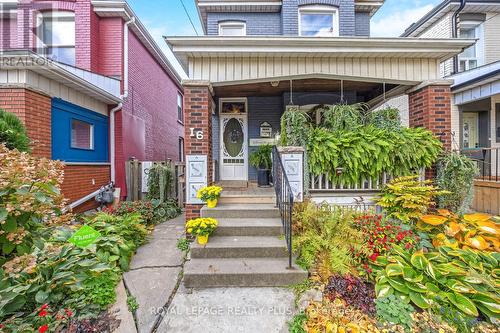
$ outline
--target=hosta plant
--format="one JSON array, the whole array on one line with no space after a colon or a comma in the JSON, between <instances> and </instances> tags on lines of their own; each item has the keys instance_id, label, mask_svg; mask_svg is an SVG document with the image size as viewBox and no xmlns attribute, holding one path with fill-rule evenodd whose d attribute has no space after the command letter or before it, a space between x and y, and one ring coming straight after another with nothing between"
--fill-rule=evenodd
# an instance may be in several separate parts
<instances>
[{"instance_id":1,"label":"hosta plant","mask_svg":"<svg viewBox=\"0 0 500 333\"><path fill-rule=\"evenodd\" d=\"M433 240L432 242L435 247L442 246L447 246L455 248L470 248L483 251L489 251L500 252L500 226L490 215L481 213L466 214L462 216L454 214L447 210L438 210L435 215L423 215L417 225L417 227L424 231L431 233Z\"/></svg>"},{"instance_id":2,"label":"hosta plant","mask_svg":"<svg viewBox=\"0 0 500 333\"><path fill-rule=\"evenodd\" d=\"M84 281L92 275L111 270L108 265L99 261L89 250L77 248L72 245L59 245L47 243L42 250L37 249L32 253L17 257L4 264L0 273L0 322L13 315L21 313L27 315L37 307L47 303L55 308L62 307L69 307L74 310L82 310L89 304L81 300L70 296L82 290Z\"/></svg>"},{"instance_id":3,"label":"hosta plant","mask_svg":"<svg viewBox=\"0 0 500 333\"><path fill-rule=\"evenodd\" d=\"M477 252L470 250L453 249L449 247L439 247L437 251L425 253L417 250L413 254L398 246L394 246L393 253L387 256L378 257L375 262L380 268L377 273L375 290L378 297L385 297L392 294L396 295L422 309L437 308L447 305L455 308L462 313L469 316L476 317L481 314L493 322L497 322L500 317L500 298L497 292L500 285L500 276L499 263L500 257L498 253Z\"/></svg>"},{"instance_id":4,"label":"hosta plant","mask_svg":"<svg viewBox=\"0 0 500 333\"><path fill-rule=\"evenodd\" d=\"M417 176L406 176L391 180L383 189L377 204L384 208L388 217L394 218L406 223L415 222L426 213L430 206L435 205L437 196L447 193L434 186L430 180L420 181Z\"/></svg>"}]
</instances>

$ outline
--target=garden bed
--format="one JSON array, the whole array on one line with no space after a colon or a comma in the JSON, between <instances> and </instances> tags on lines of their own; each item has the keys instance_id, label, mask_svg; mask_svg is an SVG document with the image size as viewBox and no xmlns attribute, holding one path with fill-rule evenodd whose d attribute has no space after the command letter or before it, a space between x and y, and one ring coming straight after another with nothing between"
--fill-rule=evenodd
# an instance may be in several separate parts
<instances>
[{"instance_id":1,"label":"garden bed","mask_svg":"<svg viewBox=\"0 0 500 333\"><path fill-rule=\"evenodd\" d=\"M1 251L0 256L0 332L73 332L90 331L109 332L118 326L117 320L106 309L116 301L116 287L123 273L128 270L131 258L139 246L145 243L148 235L156 224L180 214L180 210L174 203L155 200L129 203L125 202L113 208L85 217L62 212L67 203L60 194L60 187L63 177L62 166L59 162L35 158L23 153L0 146L0 221L1 225L0 238ZM74 242L74 233L83 226L99 234L97 238L85 245Z\"/></svg>"},{"instance_id":2,"label":"garden bed","mask_svg":"<svg viewBox=\"0 0 500 333\"><path fill-rule=\"evenodd\" d=\"M485 214L456 214L449 210L434 208L439 196L450 195L428 182L419 182L416 177L405 177L393 180L382 193L378 201L384 208L384 215L354 213L308 202L296 205L294 209L294 251L297 256L297 264L310 271L310 279L295 288L300 312L290 324L290 332L469 332L499 332L500 306L499 290L500 282L499 225L496 218Z\"/></svg>"}]
</instances>

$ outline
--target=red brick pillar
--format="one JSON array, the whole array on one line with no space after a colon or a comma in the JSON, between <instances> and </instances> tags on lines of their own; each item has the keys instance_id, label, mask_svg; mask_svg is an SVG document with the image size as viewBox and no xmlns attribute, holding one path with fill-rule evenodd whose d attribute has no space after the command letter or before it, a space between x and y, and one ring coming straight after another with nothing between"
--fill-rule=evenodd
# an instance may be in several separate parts
<instances>
[{"instance_id":1,"label":"red brick pillar","mask_svg":"<svg viewBox=\"0 0 500 333\"><path fill-rule=\"evenodd\" d=\"M213 181L212 135L212 109L213 105L212 90L210 83L192 82L188 82L184 84L184 112L185 144L185 155L203 155L207 156L207 179L209 186ZM200 210L203 205L186 203L185 210L187 220L200 216ZM186 182L188 182L189 175L186 175ZM197 135L196 133L202 133Z\"/></svg>"},{"instance_id":2,"label":"red brick pillar","mask_svg":"<svg viewBox=\"0 0 500 333\"><path fill-rule=\"evenodd\" d=\"M439 84L429 85L416 89L409 93L409 123L410 127L424 127L432 131L441 141L445 150L450 150L452 141L451 128L451 95L450 86L442 83ZM435 170L431 169L426 172L427 178L432 178L435 174Z\"/></svg>"}]
</instances>

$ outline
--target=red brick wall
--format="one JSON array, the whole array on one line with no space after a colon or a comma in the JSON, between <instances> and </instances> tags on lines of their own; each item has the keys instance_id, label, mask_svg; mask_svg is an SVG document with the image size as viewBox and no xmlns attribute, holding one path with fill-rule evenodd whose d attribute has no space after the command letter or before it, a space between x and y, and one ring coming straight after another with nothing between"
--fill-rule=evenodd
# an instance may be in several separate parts
<instances>
[{"instance_id":1,"label":"red brick wall","mask_svg":"<svg viewBox=\"0 0 500 333\"><path fill-rule=\"evenodd\" d=\"M50 97L23 88L3 89L0 89L0 108L12 113L16 114L25 125L32 144L32 156L51 158L51 101Z\"/></svg>"},{"instance_id":2,"label":"red brick wall","mask_svg":"<svg viewBox=\"0 0 500 333\"><path fill-rule=\"evenodd\" d=\"M149 52L133 32L129 29L129 94L122 111L143 121L145 126L145 133L130 131L124 137L125 159L131 158L127 154L127 147L134 146L141 146L140 141L145 141L145 151L143 156L147 160L163 160L167 159L178 160L179 153L178 148L178 138L184 135L183 125L178 122L177 101L177 93L182 90ZM135 136L145 135L145 137L137 137L137 142L133 142Z\"/></svg>"},{"instance_id":3,"label":"red brick wall","mask_svg":"<svg viewBox=\"0 0 500 333\"><path fill-rule=\"evenodd\" d=\"M103 75L122 78L123 56L123 25L124 23L122 19L118 17L110 17L108 18L100 18L99 27L99 60L97 72Z\"/></svg>"},{"instance_id":4,"label":"red brick wall","mask_svg":"<svg viewBox=\"0 0 500 333\"><path fill-rule=\"evenodd\" d=\"M432 131L435 135L439 137L443 143L445 149L451 149L451 92L449 86L439 85L434 86L428 86L409 94L409 123L410 127L424 127Z\"/></svg>"},{"instance_id":5,"label":"red brick wall","mask_svg":"<svg viewBox=\"0 0 500 333\"><path fill-rule=\"evenodd\" d=\"M89 194L110 182L110 166L72 165L66 165L64 169L64 180L61 188L62 192L69 201L69 202L73 202ZM82 212L94 208L98 206L94 199L92 199L75 209L76 212Z\"/></svg>"},{"instance_id":6,"label":"red brick wall","mask_svg":"<svg viewBox=\"0 0 500 333\"><path fill-rule=\"evenodd\" d=\"M213 181L212 177L213 173L212 144L212 108L213 100L208 86L186 86L184 89L184 101L185 147L185 151L186 155L207 155L207 161L208 167L207 174L208 182L210 185ZM200 216L200 211L201 205L186 204L185 211L186 215L186 219L192 219ZM204 138L200 140L190 136L190 128L194 128L197 131L203 131Z\"/></svg>"}]
</instances>

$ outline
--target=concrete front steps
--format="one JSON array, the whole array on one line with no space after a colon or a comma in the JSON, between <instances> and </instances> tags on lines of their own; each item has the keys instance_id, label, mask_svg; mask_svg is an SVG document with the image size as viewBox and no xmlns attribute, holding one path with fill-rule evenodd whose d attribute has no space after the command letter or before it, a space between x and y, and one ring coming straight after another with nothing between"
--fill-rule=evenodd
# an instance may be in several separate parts
<instances>
[{"instance_id":1,"label":"concrete front steps","mask_svg":"<svg viewBox=\"0 0 500 333\"><path fill-rule=\"evenodd\" d=\"M213 209L202 208L201 213L202 217L213 217L219 221L219 226L215 233L210 237L207 245L202 246L194 242L191 246L191 259L184 265L184 283L187 288L224 287L254 287L285 286L301 282L308 277L306 272L295 266L288 270L288 253L285 241L282 236L282 229L279 211L271 204L239 204L222 204Z\"/></svg>"}]
</instances>

